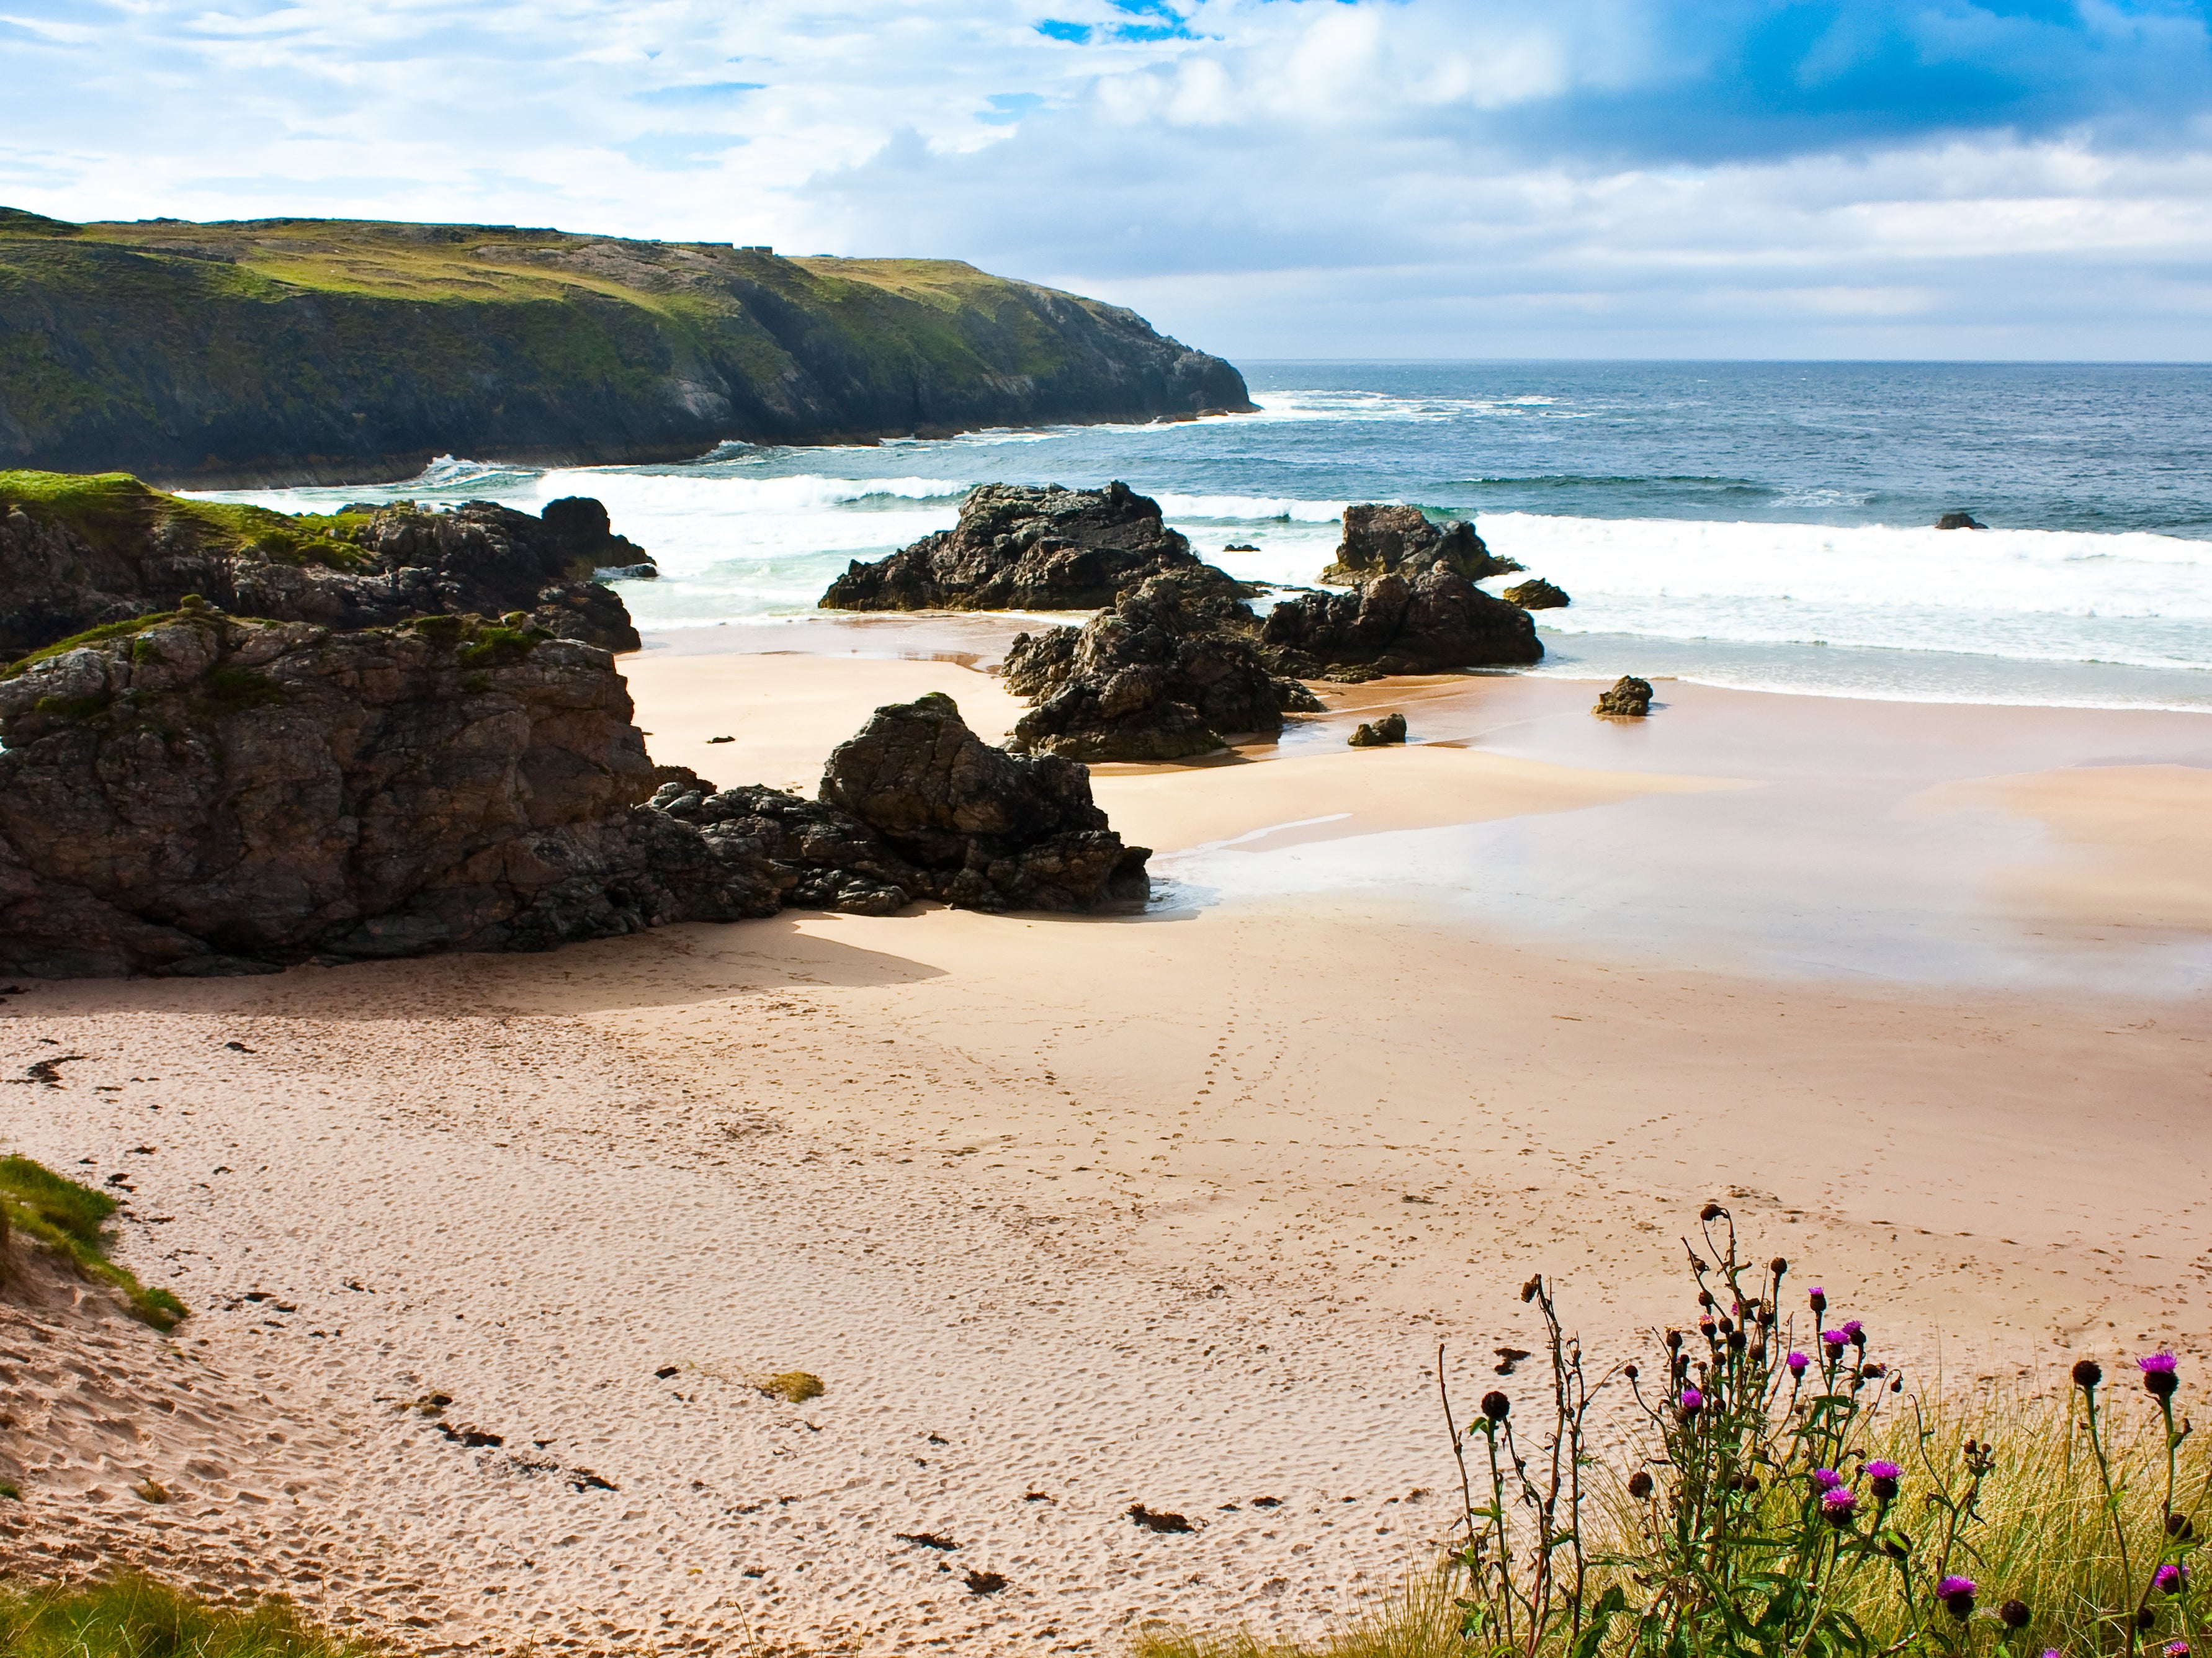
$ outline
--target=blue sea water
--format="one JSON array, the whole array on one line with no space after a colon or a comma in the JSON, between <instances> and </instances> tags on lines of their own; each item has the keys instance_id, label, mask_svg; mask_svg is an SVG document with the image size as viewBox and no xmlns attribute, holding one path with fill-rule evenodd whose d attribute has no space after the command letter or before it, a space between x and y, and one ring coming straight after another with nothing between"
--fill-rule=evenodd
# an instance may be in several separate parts
<instances>
[{"instance_id":1,"label":"blue sea water","mask_svg":"<svg viewBox=\"0 0 2212 1658\"><path fill-rule=\"evenodd\" d=\"M832 574L951 523L963 491L981 482L1127 483L1156 498L1201 554L1249 579L1310 585L1329 559L1346 503L1396 500L1473 518L1490 546L1567 589L1574 604L1540 615L1550 673L1601 677L1632 671L1753 688L1902 699L2212 708L2212 368L2192 366L1522 362L1248 363L1258 415L1168 425L1074 427L811 449L730 444L684 465L541 471L485 457L441 460L419 478L388 488L250 492L234 496L294 510L368 498L492 499L529 508L566 493L599 495L622 531L654 553L665 579L623 584L624 598L648 631L805 615ZM1936 531L1935 519L1969 509L1988 531Z\"/></svg>"}]
</instances>

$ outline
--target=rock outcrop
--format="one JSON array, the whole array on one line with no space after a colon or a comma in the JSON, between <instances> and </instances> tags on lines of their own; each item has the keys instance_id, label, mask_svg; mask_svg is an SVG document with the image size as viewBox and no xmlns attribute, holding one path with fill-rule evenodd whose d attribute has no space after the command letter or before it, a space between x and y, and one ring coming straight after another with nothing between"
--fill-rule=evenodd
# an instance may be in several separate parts
<instances>
[{"instance_id":1,"label":"rock outcrop","mask_svg":"<svg viewBox=\"0 0 2212 1658\"><path fill-rule=\"evenodd\" d=\"M1321 575L1322 581L1350 585L1382 575L1401 574L1411 579L1433 568L1444 568L1472 582L1494 575L1520 572L1522 565L1492 555L1470 524L1458 519L1431 520L1414 507L1370 503L1346 507L1342 516L1343 537L1334 562Z\"/></svg>"},{"instance_id":2,"label":"rock outcrop","mask_svg":"<svg viewBox=\"0 0 2212 1658\"><path fill-rule=\"evenodd\" d=\"M1407 738L1407 724L1402 714L1393 712L1373 721L1360 723L1346 740L1348 745L1363 748L1403 744Z\"/></svg>"},{"instance_id":3,"label":"rock outcrop","mask_svg":"<svg viewBox=\"0 0 2212 1658\"><path fill-rule=\"evenodd\" d=\"M852 563L822 597L820 608L840 610L1091 610L1109 605L1122 589L1155 574L1200 567L1185 537L1164 525L1158 503L1116 481L1099 490L1000 484L981 485L963 500L956 527L931 535L882 561Z\"/></svg>"},{"instance_id":4,"label":"rock outcrop","mask_svg":"<svg viewBox=\"0 0 2212 1658\"><path fill-rule=\"evenodd\" d=\"M611 531L605 507L588 497L555 501L538 517L488 502L469 502L449 513L419 511L408 505L353 507L329 516L301 517L188 500L154 490L128 476L0 475L0 659L10 659L92 629L176 608L185 594L198 594L233 614L343 629L389 625L418 614L526 615L535 628L613 650L635 650L641 642L620 596L592 579L602 568L641 575L653 568L647 552Z\"/></svg>"},{"instance_id":5,"label":"rock outcrop","mask_svg":"<svg viewBox=\"0 0 2212 1658\"><path fill-rule=\"evenodd\" d=\"M1954 511L1942 513L1936 521L1934 527L1939 530L1985 530L1988 526L1977 519L1967 511Z\"/></svg>"},{"instance_id":6,"label":"rock outcrop","mask_svg":"<svg viewBox=\"0 0 2212 1658\"><path fill-rule=\"evenodd\" d=\"M216 974L455 950L530 950L673 921L737 920L799 902L880 913L925 896L983 908L1101 907L1143 898L1145 851L1124 847L1091 800L1087 772L1062 760L1020 760L979 744L945 698L884 710L831 762L819 805L766 790L717 791L693 778L662 786L608 653L533 630L430 616L399 628L335 631L304 623L239 622L204 607L143 620L109 638L27 661L0 682L0 972L46 976Z\"/></svg>"},{"instance_id":7,"label":"rock outcrop","mask_svg":"<svg viewBox=\"0 0 2212 1658\"><path fill-rule=\"evenodd\" d=\"M1035 702L1017 725L1008 747L1018 752L1051 753L1084 761L1171 761L1218 750L1231 736L1279 732L1285 711L1319 711L1321 705L1304 686L1270 670L1258 644L1257 624L1234 583L1209 566L1150 579L1122 592L1111 609L1082 625L1016 637L1003 670L1009 688Z\"/></svg>"},{"instance_id":8,"label":"rock outcrop","mask_svg":"<svg viewBox=\"0 0 2212 1658\"><path fill-rule=\"evenodd\" d=\"M1649 715L1654 689L1648 681L1633 676L1624 676L1610 688L1601 694L1592 711L1596 715L1617 718L1640 718Z\"/></svg>"},{"instance_id":9,"label":"rock outcrop","mask_svg":"<svg viewBox=\"0 0 2212 1658\"><path fill-rule=\"evenodd\" d=\"M832 751L819 792L822 805L848 811L919 870L927 884L921 893L971 908L1079 910L1141 899L1148 890L1146 848L1126 847L1092 800L1088 769L1059 756L1024 756L985 744L964 725L951 698L933 693L910 703L879 708L860 732Z\"/></svg>"},{"instance_id":10,"label":"rock outcrop","mask_svg":"<svg viewBox=\"0 0 2212 1658\"><path fill-rule=\"evenodd\" d=\"M1527 610L1568 607L1571 601L1565 592L1547 580L1538 578L1502 589L1501 596L1504 601Z\"/></svg>"},{"instance_id":11,"label":"rock outcrop","mask_svg":"<svg viewBox=\"0 0 2212 1658\"><path fill-rule=\"evenodd\" d=\"M1353 593L1308 592L1279 603L1267 614L1261 636L1275 671L1304 678L1441 672L1480 666L1531 665L1541 659L1543 650L1528 611L1479 590L1470 580L1449 569L1432 566L1413 579L1394 574L1363 582Z\"/></svg>"}]
</instances>

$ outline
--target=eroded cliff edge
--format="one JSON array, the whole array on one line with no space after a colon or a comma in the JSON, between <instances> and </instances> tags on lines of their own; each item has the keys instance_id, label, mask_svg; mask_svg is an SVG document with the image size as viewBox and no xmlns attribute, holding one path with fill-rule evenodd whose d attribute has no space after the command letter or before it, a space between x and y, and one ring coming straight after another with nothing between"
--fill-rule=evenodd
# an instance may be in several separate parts
<instances>
[{"instance_id":1,"label":"eroded cliff edge","mask_svg":"<svg viewBox=\"0 0 2212 1658\"><path fill-rule=\"evenodd\" d=\"M1042 423L1182 418L1252 406L1234 367L1159 334L1132 311L943 260L787 258L730 245L660 243L531 229L289 219L200 224L169 221L78 225L0 209L0 466L134 473L173 483L362 482L406 477L448 451L551 465L687 459L725 440L813 442Z\"/></svg>"}]
</instances>

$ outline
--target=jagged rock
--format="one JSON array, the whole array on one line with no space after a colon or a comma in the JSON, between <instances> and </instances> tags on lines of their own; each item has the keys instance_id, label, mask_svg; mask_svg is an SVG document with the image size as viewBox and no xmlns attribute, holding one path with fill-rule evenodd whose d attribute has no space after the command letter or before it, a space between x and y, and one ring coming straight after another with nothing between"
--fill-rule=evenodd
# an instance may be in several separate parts
<instances>
[{"instance_id":1,"label":"jagged rock","mask_svg":"<svg viewBox=\"0 0 2212 1658\"><path fill-rule=\"evenodd\" d=\"M0 680L0 971L42 976L215 974L456 950L531 950L670 922L763 917L790 903L882 914L924 896L985 908L1086 908L1143 898L1145 851L1124 847L1091 800L1087 773L1064 760L1020 761L978 743L945 698L881 711L833 760L820 805L761 788L719 791L686 769L653 767L608 653L530 629L429 616L400 628L335 631L305 623L236 621L204 604L88 644L29 659Z\"/></svg>"},{"instance_id":2,"label":"jagged rock","mask_svg":"<svg viewBox=\"0 0 2212 1658\"><path fill-rule=\"evenodd\" d=\"M1146 848L1125 847L1092 800L1088 768L1056 755L1020 756L985 744L964 725L952 698L933 693L910 703L880 707L860 733L832 750L819 791L821 804L850 813L928 878L931 896L974 908L1079 910L1139 901L1149 892Z\"/></svg>"},{"instance_id":3,"label":"jagged rock","mask_svg":"<svg viewBox=\"0 0 2212 1658\"><path fill-rule=\"evenodd\" d=\"M1123 592L1111 609L1083 625L1016 637L1003 669L1009 689L1032 698L1035 705L1018 723L1008 747L1016 753L1051 753L1085 761L1171 761L1219 750L1226 735L1279 732L1285 711L1318 711L1321 705L1304 686L1271 672L1257 645L1257 625L1249 610L1234 596L1237 586L1208 566L1153 579Z\"/></svg>"},{"instance_id":4,"label":"jagged rock","mask_svg":"<svg viewBox=\"0 0 2212 1658\"><path fill-rule=\"evenodd\" d=\"M820 608L850 610L1089 610L1109 605L1121 589L1152 575L1199 566L1185 537L1164 525L1157 503L1117 481L1099 490L998 484L979 486L963 502L957 527L933 534L873 564L854 562L822 597Z\"/></svg>"},{"instance_id":5,"label":"jagged rock","mask_svg":"<svg viewBox=\"0 0 2212 1658\"><path fill-rule=\"evenodd\" d=\"M1402 714L1393 712L1370 722L1361 722L1346 739L1347 746L1364 748L1401 744L1407 741L1407 724Z\"/></svg>"},{"instance_id":6,"label":"jagged rock","mask_svg":"<svg viewBox=\"0 0 2212 1658\"><path fill-rule=\"evenodd\" d=\"M1528 611L1483 592L1449 568L1431 568L1413 580L1396 574L1363 582L1353 594L1310 592L1279 603L1267 617L1261 636L1276 671L1304 678L1345 676L1347 670L1371 669L1383 674L1429 673L1490 665L1524 665L1541 660L1543 651Z\"/></svg>"},{"instance_id":7,"label":"jagged rock","mask_svg":"<svg viewBox=\"0 0 2212 1658\"><path fill-rule=\"evenodd\" d=\"M1538 578L1503 589L1501 595L1504 601L1527 610L1567 607L1571 602L1565 592L1547 580Z\"/></svg>"},{"instance_id":8,"label":"jagged rock","mask_svg":"<svg viewBox=\"0 0 2212 1658\"><path fill-rule=\"evenodd\" d=\"M1969 512L1954 511L1941 514L1934 527L1942 530L1985 530L1988 526L1976 519Z\"/></svg>"},{"instance_id":9,"label":"jagged rock","mask_svg":"<svg viewBox=\"0 0 2212 1658\"><path fill-rule=\"evenodd\" d=\"M589 497L554 501L537 517L484 501L435 514L404 503L299 519L252 509L218 509L150 489L134 479L47 477L56 488L0 502L0 659L12 659L94 628L175 609L185 594L199 594L231 613L344 629L390 625L417 614L526 615L532 627L614 650L636 650L640 640L620 597L592 579L599 568L650 569L650 556L611 531L605 507Z\"/></svg>"},{"instance_id":10,"label":"jagged rock","mask_svg":"<svg viewBox=\"0 0 2212 1658\"><path fill-rule=\"evenodd\" d=\"M1413 578L1431 568L1443 568L1473 581L1523 569L1518 562L1492 556L1470 524L1460 519L1431 520L1417 508L1407 506L1369 503L1347 507L1342 515L1343 537L1332 564L1321 575L1322 581L1352 585L1371 578L1394 574Z\"/></svg>"},{"instance_id":11,"label":"jagged rock","mask_svg":"<svg viewBox=\"0 0 2212 1658\"><path fill-rule=\"evenodd\" d=\"M1348 745L1355 747L1371 747L1405 744L1407 734L1407 724L1402 714L1392 712L1372 722L1362 722L1347 739Z\"/></svg>"},{"instance_id":12,"label":"jagged rock","mask_svg":"<svg viewBox=\"0 0 2212 1658\"><path fill-rule=\"evenodd\" d=\"M1648 681L1633 676L1624 676L1609 689L1601 694L1591 712L1601 716L1639 718L1648 715L1654 689Z\"/></svg>"}]
</instances>

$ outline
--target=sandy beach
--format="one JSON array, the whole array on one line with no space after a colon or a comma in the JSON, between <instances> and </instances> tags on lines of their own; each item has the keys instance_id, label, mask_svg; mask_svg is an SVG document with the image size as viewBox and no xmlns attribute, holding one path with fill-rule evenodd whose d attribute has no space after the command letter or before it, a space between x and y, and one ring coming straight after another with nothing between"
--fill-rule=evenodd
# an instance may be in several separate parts
<instances>
[{"instance_id":1,"label":"sandy beach","mask_svg":"<svg viewBox=\"0 0 2212 1658\"><path fill-rule=\"evenodd\" d=\"M422 1652L1106 1652L1151 1619L1313 1635L1421 1565L1452 1518L1433 1370L1442 1341L1463 1393L1493 1385L1497 1348L1534 1346L1516 1287L1538 1269L1605 1363L1670 1312L1680 1237L1713 1198L1923 1377L2049 1379L2076 1351L2207 1351L2207 1159L2198 1121L2212 1075L2212 721L2197 714L1850 701L1662 683L1650 721L1594 720L1584 682L1468 675L1338 689L1279 740L1188 768L1098 767L1094 786L1118 830L1155 850L1156 902L1142 917L823 916L672 929L537 956L457 957L213 981L33 984L0 999L9 1146L128 1197L118 1256L196 1309L172 1338L125 1322L60 1281L0 1307L1 1469L25 1494L0 1510L0 1563L45 1571L129 1561L229 1590L275 1589ZM960 620L664 639L624 663L654 756L720 780L805 786L873 705L942 689L992 738L1019 708L983 671L1018 624ZM1350 751L1346 731L1386 708L1408 714L1411 747ZM757 1383L792 1370L819 1376L821 1395L791 1405ZM1186 1515L1188 1532L1140 1527L1130 1507ZM65 1054L54 1086L24 1068Z\"/></svg>"}]
</instances>

